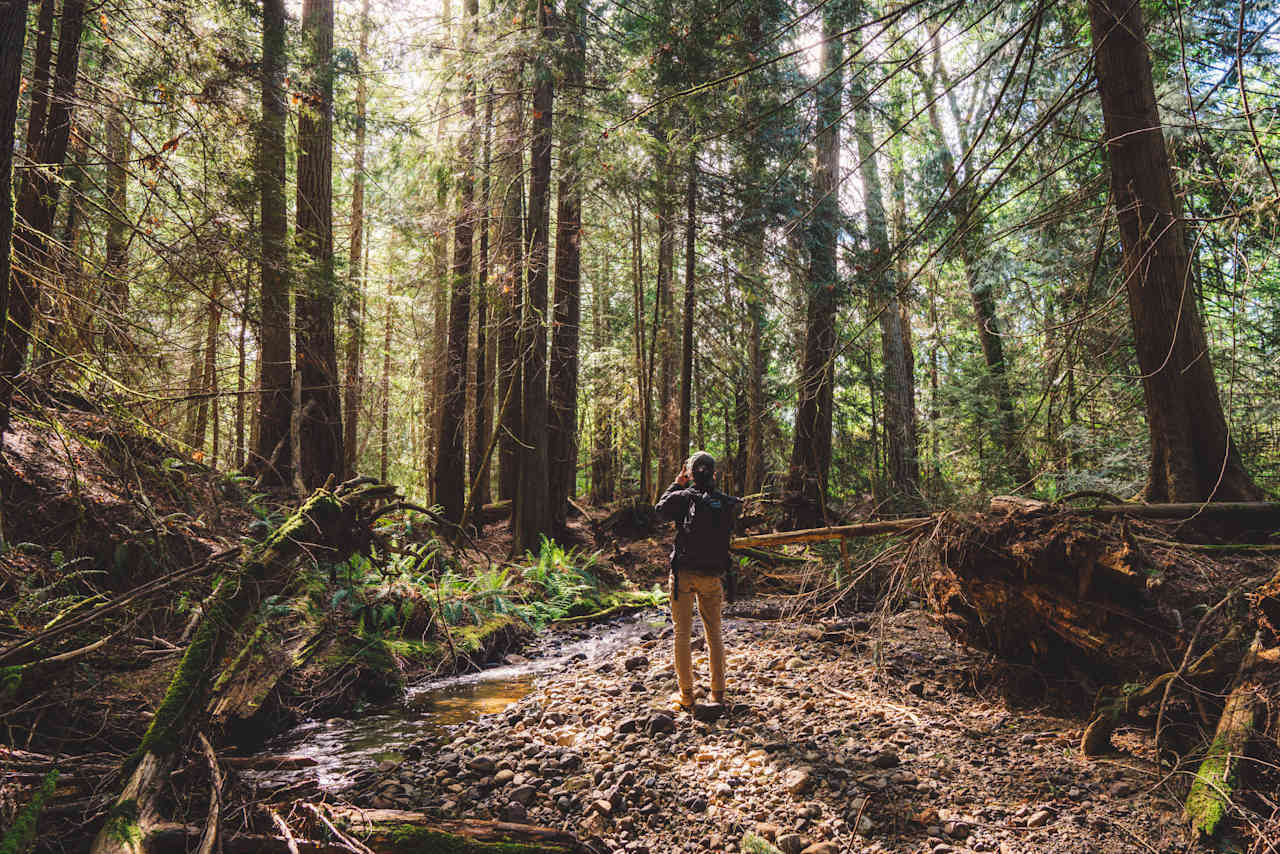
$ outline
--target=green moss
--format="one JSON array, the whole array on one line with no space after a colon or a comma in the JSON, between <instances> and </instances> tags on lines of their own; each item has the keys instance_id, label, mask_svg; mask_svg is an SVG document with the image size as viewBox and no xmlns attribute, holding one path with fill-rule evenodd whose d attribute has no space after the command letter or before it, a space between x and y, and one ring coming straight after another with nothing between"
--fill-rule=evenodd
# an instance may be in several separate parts
<instances>
[{"instance_id":1,"label":"green moss","mask_svg":"<svg viewBox=\"0 0 1280 854\"><path fill-rule=\"evenodd\" d=\"M105 824L104 831L108 838L127 845L132 845L141 841L142 834L137 822L140 814L136 799L125 799L116 804L112 809Z\"/></svg>"},{"instance_id":2,"label":"green moss","mask_svg":"<svg viewBox=\"0 0 1280 854\"><path fill-rule=\"evenodd\" d=\"M1235 771L1229 747L1219 736L1211 745L1195 776L1184 808L1193 828L1208 837L1214 836L1227 813L1229 796L1235 786Z\"/></svg>"},{"instance_id":3,"label":"green moss","mask_svg":"<svg viewBox=\"0 0 1280 854\"><path fill-rule=\"evenodd\" d=\"M384 641L389 653L399 659L421 666L429 666L437 663L442 659L444 652L440 644L433 642L429 642L399 639Z\"/></svg>"},{"instance_id":4,"label":"green moss","mask_svg":"<svg viewBox=\"0 0 1280 854\"><path fill-rule=\"evenodd\" d=\"M395 854L569 854L570 849L563 846L550 844L538 845L508 842L477 842L458 835L408 824L398 824L384 829Z\"/></svg>"},{"instance_id":5,"label":"green moss","mask_svg":"<svg viewBox=\"0 0 1280 854\"><path fill-rule=\"evenodd\" d=\"M327 522L342 512L342 504L330 493L319 489L243 563L237 572L230 574L206 601L203 618L172 679L162 702L137 749L125 766L126 774L130 772L147 752L166 755L177 750L184 731L183 723L202 707L208 687L209 676L221 655L225 639L243 617L250 599L249 592L252 584L263 579L270 569L279 569L299 547L296 538L302 538L307 531L324 530Z\"/></svg>"},{"instance_id":6,"label":"green moss","mask_svg":"<svg viewBox=\"0 0 1280 854\"><path fill-rule=\"evenodd\" d=\"M761 837L749 831L744 834L741 844L741 850L746 854L781 854L780 850Z\"/></svg>"},{"instance_id":7,"label":"green moss","mask_svg":"<svg viewBox=\"0 0 1280 854\"><path fill-rule=\"evenodd\" d=\"M42 780L41 786L35 793L30 803L18 812L11 827L0 838L0 854L21 854L29 849L36 837L37 823L45 804L54 792L58 775L58 771L50 771Z\"/></svg>"},{"instance_id":8,"label":"green moss","mask_svg":"<svg viewBox=\"0 0 1280 854\"><path fill-rule=\"evenodd\" d=\"M497 615L479 625L465 626L453 629L454 646L464 653L472 654L485 651L498 633L506 631L523 631L523 627L516 618L509 615Z\"/></svg>"},{"instance_id":9,"label":"green moss","mask_svg":"<svg viewBox=\"0 0 1280 854\"><path fill-rule=\"evenodd\" d=\"M266 624L259 624L253 633L233 659L218 677L213 687L213 692L217 693L239 672L242 666L250 657L259 655L259 644L266 632Z\"/></svg>"},{"instance_id":10,"label":"green moss","mask_svg":"<svg viewBox=\"0 0 1280 854\"><path fill-rule=\"evenodd\" d=\"M21 688L25 665L15 665L0 668L0 702L7 702L17 696Z\"/></svg>"}]
</instances>

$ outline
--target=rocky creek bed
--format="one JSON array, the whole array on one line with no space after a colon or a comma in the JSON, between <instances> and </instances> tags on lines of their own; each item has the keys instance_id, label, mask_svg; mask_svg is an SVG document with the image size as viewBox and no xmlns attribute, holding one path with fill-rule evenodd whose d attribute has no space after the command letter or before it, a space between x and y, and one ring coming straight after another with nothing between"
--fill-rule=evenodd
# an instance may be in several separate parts
<instances>
[{"instance_id":1,"label":"rocky creek bed","mask_svg":"<svg viewBox=\"0 0 1280 854\"><path fill-rule=\"evenodd\" d=\"M876 622L865 614L819 626L726 619L730 700L725 716L705 721L672 708L675 685L669 624L591 656L580 653L536 676L527 693L505 709L394 747L401 758L354 769L342 797L361 807L410 809L441 817L493 818L568 829L598 850L634 854L741 851L745 833L765 838L787 854L855 852L1166 852L1192 850L1181 820L1181 805L1154 771L1149 732L1133 730L1116 735L1126 752L1087 761L1077 751L1083 720L1046 709L1012 710L992 691L977 690L989 661L954 645L920 610L911 609ZM694 662L705 680L706 654L699 649Z\"/></svg>"}]
</instances>

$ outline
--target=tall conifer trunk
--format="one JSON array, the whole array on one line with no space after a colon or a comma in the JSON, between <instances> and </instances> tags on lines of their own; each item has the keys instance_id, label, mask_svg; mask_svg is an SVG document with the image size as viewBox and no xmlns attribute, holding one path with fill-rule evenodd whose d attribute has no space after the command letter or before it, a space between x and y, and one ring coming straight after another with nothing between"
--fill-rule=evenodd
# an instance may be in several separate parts
<instances>
[{"instance_id":1,"label":"tall conifer trunk","mask_svg":"<svg viewBox=\"0 0 1280 854\"><path fill-rule=\"evenodd\" d=\"M501 500L514 499L519 468L519 437L522 406L520 394L520 353L518 346L524 277L523 225L524 216L523 99L520 95L523 74L521 65L514 60L503 87L508 93L503 99L503 117L498 129L500 154L496 166L495 185L502 203L496 233L496 263L494 271L494 283L497 300L497 387L495 419L501 426L498 453L499 468L497 497Z\"/></svg>"},{"instance_id":2,"label":"tall conifer trunk","mask_svg":"<svg viewBox=\"0 0 1280 854\"><path fill-rule=\"evenodd\" d=\"M581 247L581 171L578 160L581 139L580 124L585 76L585 39L582 31L581 0L569 0L564 17L567 45L564 77L568 91L567 108L561 111L560 175L558 189L555 282L549 382L549 455L552 522L557 529L565 525L569 499L575 491L578 450L577 407L579 368L579 352Z\"/></svg>"},{"instance_id":3,"label":"tall conifer trunk","mask_svg":"<svg viewBox=\"0 0 1280 854\"><path fill-rule=\"evenodd\" d=\"M551 0L538 4L537 18L542 46L536 57L532 110L528 279L520 341L522 402L520 462L513 513L512 552L538 551L540 537L551 533L552 513L549 487L547 369L547 303L549 255L550 195L553 103L553 73L548 56L550 34Z\"/></svg>"},{"instance_id":4,"label":"tall conifer trunk","mask_svg":"<svg viewBox=\"0 0 1280 854\"><path fill-rule=\"evenodd\" d=\"M27 0L4 0L0 5L0 329L4 329L7 319L7 301L13 228L12 165L21 79L23 49L25 40L28 6ZM0 432L7 427L6 421L0 420ZM0 411L0 417L8 416L6 411Z\"/></svg>"},{"instance_id":5,"label":"tall conifer trunk","mask_svg":"<svg viewBox=\"0 0 1280 854\"><path fill-rule=\"evenodd\" d=\"M492 291L489 284L489 264L491 209L491 156L493 113L493 94L491 89L486 96L483 129L482 184L478 215L479 240L475 295L476 354L475 360L472 432L469 454L468 482L473 485L469 501L475 509L490 501L490 465L486 453L492 428L493 390L493 364L489 357L492 342L489 328ZM472 518L479 518L473 511Z\"/></svg>"},{"instance_id":6,"label":"tall conifer trunk","mask_svg":"<svg viewBox=\"0 0 1280 854\"><path fill-rule=\"evenodd\" d=\"M261 88L262 114L257 130L257 178L261 209L260 246L262 256L259 337L260 342L259 365L260 388L254 456L248 467L265 485L284 487L292 483L293 460L290 440L292 356L290 341L290 265L287 242L288 221L285 194L286 170L285 132L287 115L284 86L286 57L284 0L262 0L263 34Z\"/></svg>"},{"instance_id":7,"label":"tall conifer trunk","mask_svg":"<svg viewBox=\"0 0 1280 854\"><path fill-rule=\"evenodd\" d=\"M85 0L65 0L60 17L57 56L52 76L52 88L47 99L47 118L36 100L45 98L39 86L34 94L28 138L28 158L41 167L25 170L15 207L16 219L12 241L19 265L11 269L4 300L5 324L0 332L0 430L7 428L15 379L25 363L32 325L40 297L38 271L52 271L54 266L48 250L48 237L52 231L60 184L59 179L69 144L85 8ZM46 46L43 30L37 45L36 78L42 76L40 51Z\"/></svg>"},{"instance_id":8,"label":"tall conifer trunk","mask_svg":"<svg viewBox=\"0 0 1280 854\"><path fill-rule=\"evenodd\" d=\"M833 0L824 13L821 71L824 80L818 86L818 132L813 173L813 205L807 236L810 265L807 286L806 334L799 381L795 436L788 482L790 497L785 523L791 528L811 528L823 524L826 518L827 481L831 459L832 410L835 349L835 315L840 306L842 288L837 269L837 247L839 227L838 183L840 176L840 135L843 46L838 34L842 28L841 0Z\"/></svg>"},{"instance_id":9,"label":"tall conifer trunk","mask_svg":"<svg viewBox=\"0 0 1280 854\"><path fill-rule=\"evenodd\" d=\"M1127 0L1089 0L1088 6L1114 200L1123 249L1123 265L1138 363L1143 379L1151 452L1151 470L1144 494L1148 501L1190 502L1212 500L1253 500L1262 496L1244 467L1225 420L1209 355L1203 323L1189 272L1189 257L1153 85L1141 5Z\"/></svg>"},{"instance_id":10,"label":"tall conifer trunk","mask_svg":"<svg viewBox=\"0 0 1280 854\"><path fill-rule=\"evenodd\" d=\"M698 177L697 151L691 151L689 157L689 170L686 197L686 261L681 360L679 432L678 458L687 458L690 450L690 422L692 406L694 326L696 256Z\"/></svg>"},{"instance_id":11,"label":"tall conifer trunk","mask_svg":"<svg viewBox=\"0 0 1280 854\"><path fill-rule=\"evenodd\" d=\"M853 85L854 124L864 196L869 254L864 265L872 277L872 309L878 313L883 367L883 429L887 470L895 503L904 508L919 503L919 474L914 393L914 368L905 308L898 294L897 266L890 261L890 241L872 127L872 109L859 77Z\"/></svg>"},{"instance_id":12,"label":"tall conifer trunk","mask_svg":"<svg viewBox=\"0 0 1280 854\"><path fill-rule=\"evenodd\" d=\"M344 456L335 335L335 288L332 216L333 0L304 0L302 19L307 97L298 116L298 145L296 227L298 245L308 265L295 297L296 362L303 382L299 418L301 459L297 462L302 483L310 490L323 484L330 474L342 474Z\"/></svg>"},{"instance_id":13,"label":"tall conifer trunk","mask_svg":"<svg viewBox=\"0 0 1280 854\"><path fill-rule=\"evenodd\" d=\"M364 346L363 312L365 297L364 265L365 171L367 107L368 44L370 31L369 0L362 0L357 64L356 129L354 169L351 210L351 234L348 264L353 286L346 302L348 334L344 382L344 476L349 478L356 474L358 449L359 416L363 389L362 359Z\"/></svg>"},{"instance_id":14,"label":"tall conifer trunk","mask_svg":"<svg viewBox=\"0 0 1280 854\"><path fill-rule=\"evenodd\" d=\"M465 126L459 144L458 211L454 227L454 245L448 323L448 346L445 362L445 376L438 442L439 448L434 476L434 500L443 508L446 518L456 522L463 517L466 489L465 481L467 376L472 284L472 269L475 222L474 161L478 126L476 120L475 86L472 80L463 96L462 111ZM474 34L478 16L478 0L467 0L466 7L470 32Z\"/></svg>"}]
</instances>

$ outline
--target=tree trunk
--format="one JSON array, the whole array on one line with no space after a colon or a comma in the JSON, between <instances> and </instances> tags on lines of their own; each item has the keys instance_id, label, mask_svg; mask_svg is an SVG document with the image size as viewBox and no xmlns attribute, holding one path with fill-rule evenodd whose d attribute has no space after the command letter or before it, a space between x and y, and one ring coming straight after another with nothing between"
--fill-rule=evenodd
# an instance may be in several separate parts
<instances>
[{"instance_id":1,"label":"tree trunk","mask_svg":"<svg viewBox=\"0 0 1280 854\"><path fill-rule=\"evenodd\" d=\"M943 171L947 175L949 199L960 257L964 270L980 343L988 370L988 377L999 415L992 437L1016 485L1025 486L1032 482L1031 470L1009 380L995 298L989 282L981 278L978 263L981 241L973 197L973 190L964 171L965 163L957 165L944 132L934 94L933 78L921 72L920 78L930 123L937 136ZM942 59L942 50L935 32L933 37L934 73L949 93L952 87ZM952 96L948 94L952 117L960 136L961 156L968 152L967 129Z\"/></svg>"},{"instance_id":2,"label":"tree trunk","mask_svg":"<svg viewBox=\"0 0 1280 854\"><path fill-rule=\"evenodd\" d=\"M235 417L235 452L232 464L237 471L243 471L246 464L245 419L246 370L247 366L246 352L247 310L249 283L246 281L238 317L237 354L237 379ZM246 280L250 266L246 263Z\"/></svg>"},{"instance_id":3,"label":"tree trunk","mask_svg":"<svg viewBox=\"0 0 1280 854\"><path fill-rule=\"evenodd\" d=\"M831 459L832 408L835 349L835 315L840 305L840 284L837 266L837 245L839 226L840 134L843 51L839 10L830 6L824 16L821 72L823 80L818 87L818 131L814 169L814 202L807 238L810 258L805 341L799 384L795 434L788 485L792 497L784 524L791 528L814 528L826 522L827 480Z\"/></svg>"},{"instance_id":4,"label":"tree trunk","mask_svg":"<svg viewBox=\"0 0 1280 854\"><path fill-rule=\"evenodd\" d=\"M564 75L569 99L568 108L562 111L560 156L561 170L558 187L555 282L549 382L549 454L552 525L558 530L564 527L567 517L568 501L575 492L578 451L577 405L579 370L580 284L581 262L581 170L578 161L581 139L580 118L583 108L583 84L585 80L585 39L582 27L581 0L570 0L565 9L564 21L567 44Z\"/></svg>"},{"instance_id":5,"label":"tree trunk","mask_svg":"<svg viewBox=\"0 0 1280 854\"><path fill-rule=\"evenodd\" d=\"M538 550L540 536L551 534L552 514L549 488L547 370L547 309L553 93L553 72L545 49L535 60L529 205L530 238L529 242L528 285L524 307L520 349L522 403L520 460L512 526L512 549L514 554ZM541 40L549 41L551 34L549 19L553 13L549 1L538 6L538 23Z\"/></svg>"},{"instance_id":6,"label":"tree trunk","mask_svg":"<svg viewBox=\"0 0 1280 854\"><path fill-rule=\"evenodd\" d=\"M149 850L151 833L161 822L161 808L171 772L206 715L205 707L228 641L264 596L292 576L288 571L302 553L340 561L351 554L366 534L371 517L366 499L384 497L385 491L370 494L340 488L337 492L317 491L262 544L253 550L212 592L202 605L202 617L141 742L125 767L129 778L92 845L91 854L142 854Z\"/></svg>"},{"instance_id":7,"label":"tree trunk","mask_svg":"<svg viewBox=\"0 0 1280 854\"><path fill-rule=\"evenodd\" d=\"M347 315L348 335L344 383L344 475L349 478L355 476L357 467L359 418L363 388L362 358L364 345L363 315L365 284L363 273L364 244L365 160L366 149L368 46L370 30L369 0L362 0L360 24L359 50L357 60L356 123L355 155L351 211L351 236L348 263L352 280L352 291L347 300Z\"/></svg>"},{"instance_id":8,"label":"tree trunk","mask_svg":"<svg viewBox=\"0 0 1280 854\"><path fill-rule=\"evenodd\" d=\"M127 272L128 233L130 225L128 210L128 175L126 166L130 158L130 130L123 111L124 99L122 93L114 91L109 94L105 127L105 140L108 162L106 166L105 190L108 221L105 242L103 301L106 309L105 326L102 345L107 350L117 350L123 347L127 338L124 313L128 305L129 290ZM104 59L104 65L111 61Z\"/></svg>"},{"instance_id":9,"label":"tree trunk","mask_svg":"<svg viewBox=\"0 0 1280 854\"><path fill-rule=\"evenodd\" d=\"M516 62L506 77L502 122L499 128L500 150L496 172L497 189L502 201L496 236L495 286L498 299L497 332L498 336L497 393L499 409L494 415L500 426L498 499L514 499L516 490L520 448L519 444L521 400L511 389L520 387L520 354L518 343L524 276L523 227L524 211L523 100L520 94L523 74L521 65Z\"/></svg>"},{"instance_id":10,"label":"tree trunk","mask_svg":"<svg viewBox=\"0 0 1280 854\"><path fill-rule=\"evenodd\" d=\"M206 333L203 351L203 366L201 372L200 393L193 439L189 444L198 451L203 449L209 422L209 413L215 402L218 385L216 371L218 334L221 318L221 308L220 295L215 283L210 293L206 313ZM212 456L216 456L216 444Z\"/></svg>"},{"instance_id":11,"label":"tree trunk","mask_svg":"<svg viewBox=\"0 0 1280 854\"><path fill-rule=\"evenodd\" d=\"M596 506L614 500L614 396L607 393L605 382L606 370L596 365L592 372L591 394L594 417L591 475L590 502ZM609 260L606 254L603 275L596 279L592 292L592 348L594 352L602 352L606 345L607 335L606 325L609 311L607 286L609 282Z\"/></svg>"},{"instance_id":12,"label":"tree trunk","mask_svg":"<svg viewBox=\"0 0 1280 854\"><path fill-rule=\"evenodd\" d=\"M697 151L690 151L686 200L686 233L685 282L680 389L679 436L678 457L683 459L688 457L690 450L690 422L692 406L694 326L696 256L698 179Z\"/></svg>"},{"instance_id":13,"label":"tree trunk","mask_svg":"<svg viewBox=\"0 0 1280 854\"><path fill-rule=\"evenodd\" d=\"M448 346L445 362L445 375L438 441L438 451L434 477L434 502L442 506L446 518L457 523L463 516L466 494L466 420L467 378L472 282L472 263L476 211L474 186L475 152L478 127L476 120L475 85L471 81L463 98L462 111L465 127L459 140L458 213L454 227L454 249L448 322ZM477 29L478 0L467 0L466 6L472 34Z\"/></svg>"},{"instance_id":14,"label":"tree trunk","mask_svg":"<svg viewBox=\"0 0 1280 854\"><path fill-rule=\"evenodd\" d=\"M38 271L53 269L48 250L48 236L52 231L60 185L59 176L68 148L79 63L80 44L85 8L85 0L66 0L63 5L59 29L58 47L46 120L36 101L43 98L44 86L38 86L33 101L28 139L28 158L41 167L27 170L21 183L15 208L16 220L12 240L14 253L21 263L11 269L7 293L2 301L5 308L5 321L0 342L0 431L7 428L15 378L22 369L26 358L31 328L40 297ZM41 50L47 48L44 16L47 10L42 6L35 75L39 84L45 73L41 71Z\"/></svg>"},{"instance_id":15,"label":"tree trunk","mask_svg":"<svg viewBox=\"0 0 1280 854\"><path fill-rule=\"evenodd\" d=\"M298 144L296 221L297 244L307 262L306 274L297 291L295 305L296 362L302 376L299 473L306 489L317 488L331 474L340 474L344 457L336 350L332 210L333 0L304 0L302 19L303 42L306 59L304 87L309 97L298 116Z\"/></svg>"},{"instance_id":16,"label":"tree trunk","mask_svg":"<svg viewBox=\"0 0 1280 854\"><path fill-rule=\"evenodd\" d=\"M393 304L390 281L389 278L385 298L384 321L384 331L380 393L380 480L387 483L389 471L389 410L391 354L393 313Z\"/></svg>"},{"instance_id":17,"label":"tree trunk","mask_svg":"<svg viewBox=\"0 0 1280 854\"><path fill-rule=\"evenodd\" d=\"M285 134L287 114L284 85L286 61L285 9L283 0L262 0L263 24L262 71L262 117L257 129L257 177L261 208L260 245L262 255L260 305L259 356L260 393L257 420L257 439L249 468L264 486L286 487L292 482L293 461L290 442L292 355L290 343L290 264L287 243L288 220L285 196L286 176L286 149Z\"/></svg>"},{"instance_id":18,"label":"tree trunk","mask_svg":"<svg viewBox=\"0 0 1280 854\"><path fill-rule=\"evenodd\" d=\"M636 372L640 455L638 482L641 496L646 500L652 496L651 467L651 454L652 396L649 380L650 374L646 367L646 340L644 314L643 238L640 216L640 204L637 199L632 208L631 215L633 302L633 340Z\"/></svg>"},{"instance_id":19,"label":"tree trunk","mask_svg":"<svg viewBox=\"0 0 1280 854\"><path fill-rule=\"evenodd\" d=\"M679 454L679 399L676 386L678 379L673 285L675 241L673 162L668 149L668 141L664 138L660 140L659 162L655 165L659 173L657 190L656 211L658 238L658 253L656 277L656 320L652 345L656 350L659 366L658 399L658 482L662 483L675 476L684 463Z\"/></svg>"},{"instance_id":20,"label":"tree trunk","mask_svg":"<svg viewBox=\"0 0 1280 854\"><path fill-rule=\"evenodd\" d=\"M470 466L468 478L472 491L468 502L475 508L490 502L490 467L486 450L492 426L493 390L492 363L488 357L491 341L489 333L489 306L492 301L489 283L489 246L491 214L491 144L493 121L493 97L491 89L486 96L485 104L481 199L479 207L479 252L475 293L476 339L473 429L468 457Z\"/></svg>"},{"instance_id":21,"label":"tree trunk","mask_svg":"<svg viewBox=\"0 0 1280 854\"><path fill-rule=\"evenodd\" d=\"M1144 494L1148 501L1251 500L1262 494L1245 469L1224 417L1196 296L1191 290L1187 247L1155 97L1141 6L1116 0L1089 0L1088 5L1113 192L1123 251L1123 265L1138 364L1143 378L1151 452L1151 470Z\"/></svg>"},{"instance_id":22,"label":"tree trunk","mask_svg":"<svg viewBox=\"0 0 1280 854\"><path fill-rule=\"evenodd\" d=\"M883 372L883 426L887 470L895 503L902 508L919 505L919 475L914 392L914 367L910 344L910 329L905 307L898 293L897 267L890 259L890 241L872 129L872 109L859 77L853 88L854 119L865 205L869 254L863 265L872 282L872 311L877 313L881 332ZM894 171L894 183L901 181L901 169ZM855 37L855 49L860 49Z\"/></svg>"}]
</instances>

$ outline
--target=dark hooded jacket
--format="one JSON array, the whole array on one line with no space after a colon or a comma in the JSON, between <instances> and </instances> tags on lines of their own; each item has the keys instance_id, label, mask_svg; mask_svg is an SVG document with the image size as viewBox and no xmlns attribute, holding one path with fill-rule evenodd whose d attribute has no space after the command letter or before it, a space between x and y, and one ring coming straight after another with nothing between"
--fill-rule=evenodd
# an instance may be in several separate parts
<instances>
[{"instance_id":1,"label":"dark hooded jacket","mask_svg":"<svg viewBox=\"0 0 1280 854\"><path fill-rule=\"evenodd\" d=\"M683 487L677 481L672 483L662 495L655 508L660 516L676 523L676 533L670 558L673 570L710 574L726 573L732 568L728 547L738 506L741 500L717 490L713 481L703 488L693 483ZM700 535L687 527L690 505L699 500L704 505L723 510L728 530L724 532L713 532Z\"/></svg>"}]
</instances>

